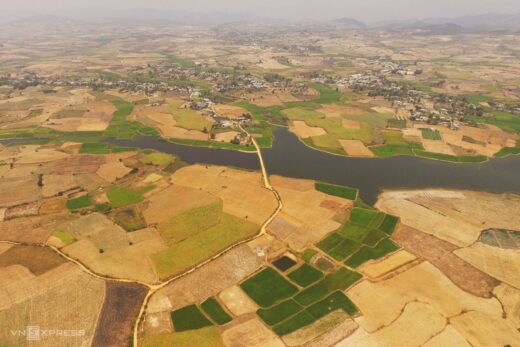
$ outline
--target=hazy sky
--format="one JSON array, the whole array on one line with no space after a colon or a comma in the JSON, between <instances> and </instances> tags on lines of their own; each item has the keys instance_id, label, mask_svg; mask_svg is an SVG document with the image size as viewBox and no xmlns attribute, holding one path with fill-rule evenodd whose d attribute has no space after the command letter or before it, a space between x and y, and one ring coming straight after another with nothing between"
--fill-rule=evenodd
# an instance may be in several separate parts
<instances>
[{"instance_id":1,"label":"hazy sky","mask_svg":"<svg viewBox=\"0 0 520 347\"><path fill-rule=\"evenodd\" d=\"M350 17L369 22L385 20L436 17L453 17L489 13L520 13L520 0L168 0L15 0L0 0L3 16L8 16L14 19L25 15L54 14L60 15L81 12L88 9L85 13L100 13L106 16L110 16L110 11L115 17L120 9L128 10L135 8L167 9L171 10L208 13L216 11L232 15L243 14L263 17L284 18L293 20L306 19L329 19L343 17Z\"/></svg>"}]
</instances>

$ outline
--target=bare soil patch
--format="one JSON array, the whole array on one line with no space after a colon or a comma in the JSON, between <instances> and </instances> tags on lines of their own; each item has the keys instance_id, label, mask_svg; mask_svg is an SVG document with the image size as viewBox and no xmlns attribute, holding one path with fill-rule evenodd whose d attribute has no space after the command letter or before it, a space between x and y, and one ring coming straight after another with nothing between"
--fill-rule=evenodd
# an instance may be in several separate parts
<instances>
[{"instance_id":1,"label":"bare soil patch","mask_svg":"<svg viewBox=\"0 0 520 347\"><path fill-rule=\"evenodd\" d=\"M69 158L54 163L53 170L54 173L63 174L69 173L78 175L79 174L84 174L95 173L101 165L105 163L105 159L103 156L91 155L76 155Z\"/></svg>"},{"instance_id":2,"label":"bare soil patch","mask_svg":"<svg viewBox=\"0 0 520 347\"><path fill-rule=\"evenodd\" d=\"M132 334L134 324L147 291L143 285L109 281L106 282L105 299L100 315L92 344L95 346L122 346L127 345Z\"/></svg>"},{"instance_id":3,"label":"bare soil patch","mask_svg":"<svg viewBox=\"0 0 520 347\"><path fill-rule=\"evenodd\" d=\"M44 201L41 205L39 209L39 214L42 215L52 214L64 212L66 209L66 205L67 199L65 198L57 198L59 199L55 199Z\"/></svg>"},{"instance_id":4,"label":"bare soil patch","mask_svg":"<svg viewBox=\"0 0 520 347\"><path fill-rule=\"evenodd\" d=\"M236 138L236 137L239 133L235 131L226 131L228 132L217 133L214 140L218 142L229 142Z\"/></svg>"},{"instance_id":5,"label":"bare soil patch","mask_svg":"<svg viewBox=\"0 0 520 347\"><path fill-rule=\"evenodd\" d=\"M30 270L33 274L37 276L59 266L65 262L65 259L48 248L29 246L20 246L16 245L0 255L0 267L5 267L17 264L24 266Z\"/></svg>"},{"instance_id":6,"label":"bare soil patch","mask_svg":"<svg viewBox=\"0 0 520 347\"><path fill-rule=\"evenodd\" d=\"M35 176L27 176L29 177L11 178L0 178L0 206L5 207L17 205L26 203L37 200L39 199L41 192L38 186L37 177Z\"/></svg>"},{"instance_id":7,"label":"bare soil patch","mask_svg":"<svg viewBox=\"0 0 520 347\"><path fill-rule=\"evenodd\" d=\"M392 235L392 239L409 251L414 254L429 261L438 268L459 287L477 296L488 298L492 296L493 288L499 284L497 280L476 268L452 253L458 248L450 243L439 239L431 235L427 234L405 225L401 225L396 232Z\"/></svg>"},{"instance_id":8,"label":"bare soil patch","mask_svg":"<svg viewBox=\"0 0 520 347\"><path fill-rule=\"evenodd\" d=\"M56 227L69 219L68 213L62 213L60 214L56 214L41 216L28 217L0 222L0 239L11 241L33 243L44 243L49 237Z\"/></svg>"},{"instance_id":9,"label":"bare soil patch","mask_svg":"<svg viewBox=\"0 0 520 347\"><path fill-rule=\"evenodd\" d=\"M50 197L55 196L61 193L72 189L78 186L74 179L74 177L72 174L56 175L50 174L52 175L44 175L42 179L43 180L42 195L45 197Z\"/></svg>"},{"instance_id":10,"label":"bare soil patch","mask_svg":"<svg viewBox=\"0 0 520 347\"><path fill-rule=\"evenodd\" d=\"M245 109L240 107L229 105L217 104L212 106L212 108L214 112L218 114L231 119L235 119L238 118L243 115L250 113Z\"/></svg>"},{"instance_id":11,"label":"bare soil patch","mask_svg":"<svg viewBox=\"0 0 520 347\"><path fill-rule=\"evenodd\" d=\"M342 121L342 125L344 128L351 129L360 129L361 127L361 126L360 122L352 120L343 119Z\"/></svg>"}]
</instances>

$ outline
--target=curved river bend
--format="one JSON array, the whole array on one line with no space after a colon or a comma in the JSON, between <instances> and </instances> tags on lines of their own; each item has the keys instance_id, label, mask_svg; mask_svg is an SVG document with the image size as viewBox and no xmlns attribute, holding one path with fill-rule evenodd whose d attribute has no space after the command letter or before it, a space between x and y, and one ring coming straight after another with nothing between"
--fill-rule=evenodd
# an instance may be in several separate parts
<instances>
[{"instance_id":1,"label":"curved river bend","mask_svg":"<svg viewBox=\"0 0 520 347\"><path fill-rule=\"evenodd\" d=\"M294 135L285 129L276 129L275 134L275 141L272 148L262 150L268 173L298 178L321 180L337 184L359 188L361 199L370 204L375 203L378 193L383 189L451 188L486 191L498 193L513 192L520 193L520 156L511 156L504 158L494 159L484 163L452 163L407 156L381 159L377 158L355 158L338 156L315 150L306 146ZM150 148L180 156L185 162L233 166L248 169L259 170L258 157L253 153L246 153L234 151L194 147L175 144L151 137L143 137L135 140L109 140L114 144L143 148Z\"/></svg>"}]
</instances>

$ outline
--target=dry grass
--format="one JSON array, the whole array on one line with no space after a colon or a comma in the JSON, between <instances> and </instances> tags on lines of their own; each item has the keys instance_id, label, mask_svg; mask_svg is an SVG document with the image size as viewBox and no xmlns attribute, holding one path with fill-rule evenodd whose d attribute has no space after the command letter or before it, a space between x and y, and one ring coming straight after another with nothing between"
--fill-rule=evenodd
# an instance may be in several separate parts
<instances>
[{"instance_id":1,"label":"dry grass","mask_svg":"<svg viewBox=\"0 0 520 347\"><path fill-rule=\"evenodd\" d=\"M334 342L346 337L355 331L358 326L343 310L336 310L311 324L287 335L283 336L283 340L287 346L307 346L312 342L316 343L318 338L320 343L323 343L323 335L329 335L329 339L333 332L337 329L343 333L335 337Z\"/></svg>"},{"instance_id":2,"label":"dry grass","mask_svg":"<svg viewBox=\"0 0 520 347\"><path fill-rule=\"evenodd\" d=\"M313 127L309 126L303 121L293 121L290 127L289 128L290 131L294 133L301 138L307 138L317 136L326 135L326 131L322 128L318 127Z\"/></svg>"},{"instance_id":3,"label":"dry grass","mask_svg":"<svg viewBox=\"0 0 520 347\"><path fill-rule=\"evenodd\" d=\"M235 138L239 133L235 131L226 131L228 132L217 133L215 136L215 141L220 142L229 142Z\"/></svg>"},{"instance_id":4,"label":"dry grass","mask_svg":"<svg viewBox=\"0 0 520 347\"><path fill-rule=\"evenodd\" d=\"M61 214L56 214L41 216L28 217L11 220L0 222L0 239L11 241L33 243L43 243L47 240L58 225L62 224L70 218L68 213L59 213Z\"/></svg>"},{"instance_id":5,"label":"dry grass","mask_svg":"<svg viewBox=\"0 0 520 347\"><path fill-rule=\"evenodd\" d=\"M126 166L121 162L111 162L102 164L96 172L100 177L106 181L111 183L127 175L132 169Z\"/></svg>"},{"instance_id":6,"label":"dry grass","mask_svg":"<svg viewBox=\"0 0 520 347\"><path fill-rule=\"evenodd\" d=\"M455 284L461 288L477 296L489 298L492 294L493 288L499 284L497 280L464 261L452 252L457 249L453 244L439 239L431 235L419 231L405 225L401 225L396 232L392 235L392 239L412 253L432 263L448 277Z\"/></svg>"},{"instance_id":7,"label":"dry grass","mask_svg":"<svg viewBox=\"0 0 520 347\"><path fill-rule=\"evenodd\" d=\"M520 262L520 253L518 250L510 249L502 249L490 246L478 242L469 247L459 249L454 251L455 255L456 255L475 267L493 277L510 285L520 288L520 278L518 270Z\"/></svg>"},{"instance_id":8,"label":"dry grass","mask_svg":"<svg viewBox=\"0 0 520 347\"><path fill-rule=\"evenodd\" d=\"M144 209L143 214L148 224L154 224L159 223L176 214L213 203L219 200L218 198L204 191L194 188L177 185L173 185L154 195L148 199L146 208Z\"/></svg>"},{"instance_id":9,"label":"dry grass","mask_svg":"<svg viewBox=\"0 0 520 347\"><path fill-rule=\"evenodd\" d=\"M253 318L244 322L234 325L227 329L221 334L225 345L228 347L262 347L266 346L275 347L284 347L283 342L268 328L263 324L262 324L258 318Z\"/></svg>"},{"instance_id":10,"label":"dry grass","mask_svg":"<svg viewBox=\"0 0 520 347\"><path fill-rule=\"evenodd\" d=\"M0 255L0 268L18 264L24 266L35 275L38 276L61 265L65 262L65 259L48 248L27 246L13 246Z\"/></svg>"},{"instance_id":11,"label":"dry grass","mask_svg":"<svg viewBox=\"0 0 520 347\"><path fill-rule=\"evenodd\" d=\"M245 109L240 107L229 105L217 104L212 106L213 111L219 115L232 119L235 119L245 114L250 113Z\"/></svg>"},{"instance_id":12,"label":"dry grass","mask_svg":"<svg viewBox=\"0 0 520 347\"><path fill-rule=\"evenodd\" d=\"M220 299L231 313L236 316L238 316L249 313L255 312L259 307L237 284L231 287L224 290L218 295Z\"/></svg>"},{"instance_id":13,"label":"dry grass","mask_svg":"<svg viewBox=\"0 0 520 347\"><path fill-rule=\"evenodd\" d=\"M372 332L389 324L400 316L402 310L408 303L416 301L429 304L437 312L444 317L451 317L466 311L474 310L482 312L493 317L502 318L502 307L496 298L485 299L474 296L458 288L441 272L428 262L424 262L396 275L377 282L363 281L348 290L347 294L364 315L355 320L367 331ZM427 322L418 320L416 324L423 325Z\"/></svg>"},{"instance_id":14,"label":"dry grass","mask_svg":"<svg viewBox=\"0 0 520 347\"><path fill-rule=\"evenodd\" d=\"M268 227L268 231L280 239L288 242L291 247L296 250L302 250L309 244L317 242L330 232L340 227L340 223L334 220L339 211L348 211L352 206L352 202L347 200L332 196L316 191L312 185L312 190L303 190L311 187L309 181L295 179L281 178L275 178L272 183L279 193L284 203L282 211L273 221ZM277 185L281 182L281 186Z\"/></svg>"},{"instance_id":15,"label":"dry grass","mask_svg":"<svg viewBox=\"0 0 520 347\"><path fill-rule=\"evenodd\" d=\"M387 213L399 216L403 224L405 224L441 239L459 246L466 246L471 244L477 240L483 227L482 223L474 218L471 218L450 207L450 201L454 201L467 199L465 193L439 190L425 190L423 191L407 191L387 192L382 194L377 202L376 207ZM452 230L457 230L456 234ZM470 199L467 203L471 203Z\"/></svg>"},{"instance_id":16,"label":"dry grass","mask_svg":"<svg viewBox=\"0 0 520 347\"><path fill-rule=\"evenodd\" d=\"M72 174L56 175L51 174L49 175L44 175L43 180L42 195L45 197L50 197L55 196L62 192L65 192L74 188L78 186Z\"/></svg>"},{"instance_id":17,"label":"dry grass","mask_svg":"<svg viewBox=\"0 0 520 347\"><path fill-rule=\"evenodd\" d=\"M172 180L175 184L202 190L221 198L224 201L223 212L239 217L253 223L260 225L277 209L277 201L271 192L263 187L260 173L243 171L224 167L214 166L193 165L179 170L172 176Z\"/></svg>"},{"instance_id":18,"label":"dry grass","mask_svg":"<svg viewBox=\"0 0 520 347\"><path fill-rule=\"evenodd\" d=\"M339 140L340 143L345 152L350 156L373 157L374 157L374 155L362 141L358 140Z\"/></svg>"},{"instance_id":19,"label":"dry grass","mask_svg":"<svg viewBox=\"0 0 520 347\"><path fill-rule=\"evenodd\" d=\"M104 281L93 278L81 271L77 266L70 264L64 264L37 277L31 276L25 268L18 266L12 266L0 270L0 340L12 346L27 344L24 336L17 338L10 335L10 330L24 330L27 325L37 325L45 329L85 329L85 337L61 337L43 336L37 345L46 346L81 345L91 343L104 297Z\"/></svg>"},{"instance_id":20,"label":"dry grass","mask_svg":"<svg viewBox=\"0 0 520 347\"><path fill-rule=\"evenodd\" d=\"M4 178L0 179L0 207L4 207L13 206L34 201L39 199L41 195L41 190L38 186L36 176L27 176L29 177L11 178Z\"/></svg>"},{"instance_id":21,"label":"dry grass","mask_svg":"<svg viewBox=\"0 0 520 347\"><path fill-rule=\"evenodd\" d=\"M445 328L446 319L436 311L434 307L428 304L420 302L411 302L405 306L403 312L399 314L395 321L376 332L369 333L363 329L359 329L351 336L337 344L338 347L355 346L374 346L387 345L391 341L392 345L407 347L420 346ZM409 333L413 330L413 334Z\"/></svg>"},{"instance_id":22,"label":"dry grass","mask_svg":"<svg viewBox=\"0 0 520 347\"><path fill-rule=\"evenodd\" d=\"M64 160L57 161L53 166L53 173L62 174L70 173L75 175L84 174L95 173L101 165L105 163L106 159L102 156L94 155L76 155L71 157Z\"/></svg>"},{"instance_id":23,"label":"dry grass","mask_svg":"<svg viewBox=\"0 0 520 347\"><path fill-rule=\"evenodd\" d=\"M387 274L412 261L416 259L414 255L404 250L401 250L381 260L371 261L367 262L357 269L358 270L368 277L372 279L380 277Z\"/></svg>"}]
</instances>

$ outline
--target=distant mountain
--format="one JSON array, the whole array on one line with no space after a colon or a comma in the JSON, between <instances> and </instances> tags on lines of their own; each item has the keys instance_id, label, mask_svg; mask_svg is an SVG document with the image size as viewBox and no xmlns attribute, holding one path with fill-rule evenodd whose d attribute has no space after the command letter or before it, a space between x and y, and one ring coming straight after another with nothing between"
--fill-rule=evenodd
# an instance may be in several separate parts
<instances>
[{"instance_id":1,"label":"distant mountain","mask_svg":"<svg viewBox=\"0 0 520 347\"><path fill-rule=\"evenodd\" d=\"M341 18L331 21L335 24L345 28L352 29L363 29L367 27L368 26L364 23L358 20L352 18L344 17L345 18Z\"/></svg>"},{"instance_id":2,"label":"distant mountain","mask_svg":"<svg viewBox=\"0 0 520 347\"><path fill-rule=\"evenodd\" d=\"M380 22L372 24L371 27L381 28L402 29L423 29L435 31L458 32L462 30L516 30L520 29L520 14L482 14L484 15L457 17L455 18L439 18L411 19L405 20Z\"/></svg>"}]
</instances>

